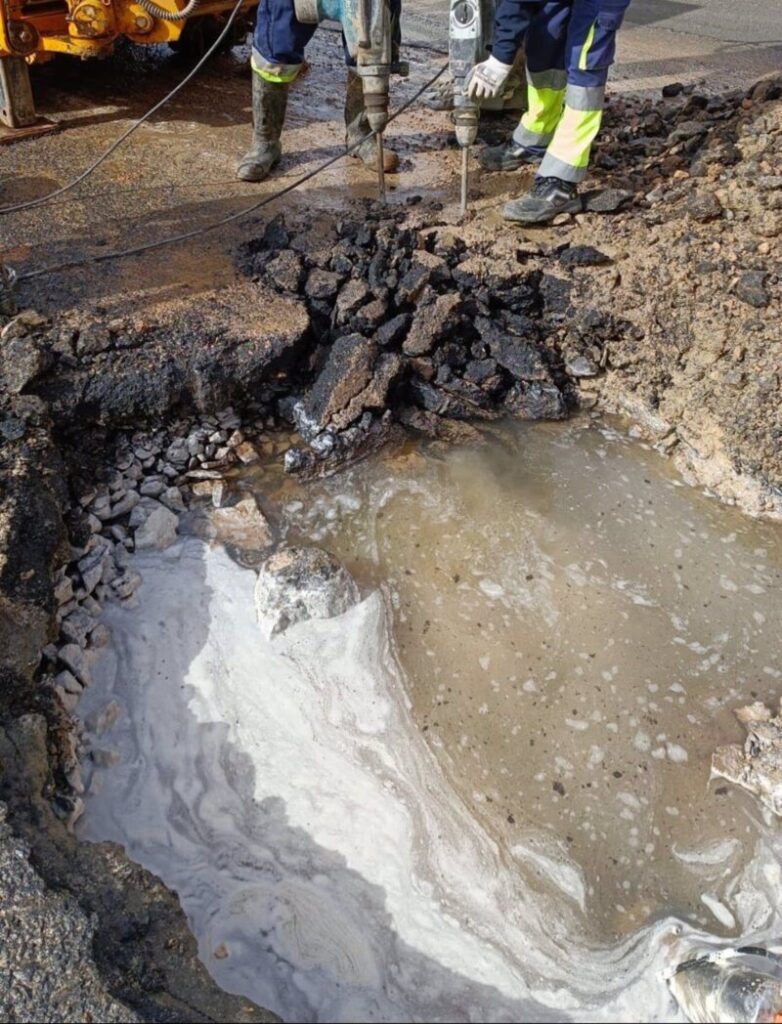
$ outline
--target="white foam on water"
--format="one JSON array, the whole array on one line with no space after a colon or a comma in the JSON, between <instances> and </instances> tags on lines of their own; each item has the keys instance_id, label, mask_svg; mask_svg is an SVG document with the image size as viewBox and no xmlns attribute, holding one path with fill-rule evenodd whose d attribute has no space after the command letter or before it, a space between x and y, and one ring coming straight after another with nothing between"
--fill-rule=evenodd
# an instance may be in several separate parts
<instances>
[{"instance_id":1,"label":"white foam on water","mask_svg":"<svg viewBox=\"0 0 782 1024\"><path fill-rule=\"evenodd\" d=\"M81 831L88 839L114 839L179 893L211 973L225 986L296 1020L513 1020L634 1018L673 1020L676 1014L661 976L676 943L674 922L659 921L625 943L605 949L590 944L583 912L588 902L581 873L559 846L518 843L510 864L450 787L413 723L391 643L386 606L378 591L338 620L300 624L270 643L262 638L253 616L254 573L238 567L221 551L188 540L166 559L140 555L134 561L144 578L139 609L109 611L115 642L97 668L96 686L85 696L85 708L115 699L124 712L99 742L118 749L121 763L98 772Z\"/></svg>"},{"instance_id":2,"label":"white foam on water","mask_svg":"<svg viewBox=\"0 0 782 1024\"><path fill-rule=\"evenodd\" d=\"M179 893L209 968L221 984L296 1020L417 1020L676 1019L663 974L683 958L736 941L762 943L782 933L780 839L746 793L707 783L713 747L744 736L730 710L754 698L777 698L780 550L776 533L677 487L617 435L604 433L600 462L593 457L594 432L574 426L525 430L518 446L367 462L336 479L298 489L287 482L289 540L325 543L367 587L382 587L340 620L304 625L268 644L252 618L253 574L193 540L170 554L136 559L145 581L138 610L110 609L114 638L79 709L83 717L114 700L125 712L96 743L117 748L120 763L95 771L81 831L94 839L117 839ZM745 586L752 582L768 589L760 602ZM690 922L677 938L671 912Z\"/></svg>"}]
</instances>

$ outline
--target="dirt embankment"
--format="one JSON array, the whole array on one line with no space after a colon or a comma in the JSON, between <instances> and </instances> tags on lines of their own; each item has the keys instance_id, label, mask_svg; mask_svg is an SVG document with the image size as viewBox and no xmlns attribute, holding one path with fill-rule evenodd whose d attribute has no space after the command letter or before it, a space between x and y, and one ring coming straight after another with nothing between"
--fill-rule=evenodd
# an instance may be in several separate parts
<instances>
[{"instance_id":1,"label":"dirt embankment","mask_svg":"<svg viewBox=\"0 0 782 1024\"><path fill-rule=\"evenodd\" d=\"M770 81L744 97L675 96L659 104L626 101L611 110L597 165L603 188L587 197L589 212L538 235L522 234L483 215L457 226L435 204L420 202L392 214L366 203L343 217L277 219L238 255L239 281L182 309L181 305L107 322L94 310L53 320L30 312L3 318L0 355L0 790L12 829L29 844L32 863L47 886L72 896L80 914L94 915L95 1016L101 1017L112 998L148 1020L261 1020L263 1012L216 989L202 965L175 896L110 844L79 844L67 828L79 806L68 690L54 684L70 634L123 579L116 548L133 548L133 511L179 497L186 503L217 484L238 458L237 425L208 418L230 403L247 415L255 434L293 423L302 441L284 456L290 472L323 472L412 430L446 440L480 441L476 425L504 415L556 419L581 406L624 409L696 478L751 512L782 515L781 306L779 237L782 232L782 86ZM119 476L105 472L118 450L124 451ZM147 427L155 438L129 435Z\"/></svg>"}]
</instances>

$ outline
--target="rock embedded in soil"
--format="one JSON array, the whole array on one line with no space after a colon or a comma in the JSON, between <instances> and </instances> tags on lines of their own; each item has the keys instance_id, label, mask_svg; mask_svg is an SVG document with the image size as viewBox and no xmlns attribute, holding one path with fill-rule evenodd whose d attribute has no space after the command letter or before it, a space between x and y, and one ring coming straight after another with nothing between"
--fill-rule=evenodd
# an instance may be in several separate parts
<instances>
[{"instance_id":1,"label":"rock embedded in soil","mask_svg":"<svg viewBox=\"0 0 782 1024\"><path fill-rule=\"evenodd\" d=\"M178 529L178 518L176 514L161 504L150 510L143 521L136 530L134 536L136 550L164 550L176 541Z\"/></svg>"},{"instance_id":2,"label":"rock embedded in soil","mask_svg":"<svg viewBox=\"0 0 782 1024\"><path fill-rule=\"evenodd\" d=\"M585 196L585 209L590 212L601 213L615 213L627 206L633 200L633 193L623 189L611 188L605 188L595 193L590 193Z\"/></svg>"},{"instance_id":3,"label":"rock embedded in soil","mask_svg":"<svg viewBox=\"0 0 782 1024\"><path fill-rule=\"evenodd\" d=\"M283 548L264 562L260 569L255 591L255 604L259 625L264 636L270 638L297 623L313 619L328 619L342 614L359 601L360 596L357 585L350 575L333 556L318 548Z\"/></svg>"},{"instance_id":4,"label":"rock embedded in soil","mask_svg":"<svg viewBox=\"0 0 782 1024\"><path fill-rule=\"evenodd\" d=\"M712 776L724 778L758 796L763 806L777 816L782 818L782 701L776 717L761 701L735 711L737 719L746 727L747 737L743 746L737 744L719 748L712 757Z\"/></svg>"},{"instance_id":5,"label":"rock embedded in soil","mask_svg":"<svg viewBox=\"0 0 782 1024\"><path fill-rule=\"evenodd\" d=\"M735 294L742 302L759 309L764 308L769 305L770 299L766 287L768 275L766 271L749 271L742 274L736 285Z\"/></svg>"},{"instance_id":6,"label":"rock embedded in soil","mask_svg":"<svg viewBox=\"0 0 782 1024\"><path fill-rule=\"evenodd\" d=\"M571 267L601 266L611 262L610 257L592 245L570 245L559 254L559 261L562 266Z\"/></svg>"},{"instance_id":7,"label":"rock embedded in soil","mask_svg":"<svg viewBox=\"0 0 782 1024\"><path fill-rule=\"evenodd\" d=\"M715 220L722 216L723 212L723 207L716 195L710 192L693 195L687 202L687 211L694 220L704 223Z\"/></svg>"}]
</instances>

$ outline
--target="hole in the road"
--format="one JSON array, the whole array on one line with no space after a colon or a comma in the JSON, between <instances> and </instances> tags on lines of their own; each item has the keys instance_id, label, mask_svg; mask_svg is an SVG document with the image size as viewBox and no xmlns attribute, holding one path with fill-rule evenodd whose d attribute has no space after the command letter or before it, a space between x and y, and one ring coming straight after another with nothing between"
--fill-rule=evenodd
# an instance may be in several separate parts
<instances>
[{"instance_id":1,"label":"hole in the road","mask_svg":"<svg viewBox=\"0 0 782 1024\"><path fill-rule=\"evenodd\" d=\"M261 467L241 480L278 522L289 544L315 544L335 554L357 579L364 599L340 618L300 623L270 642L262 637L253 607L256 572L195 537L130 559L143 578L138 608L110 606L104 617L113 634L79 706L92 748L92 772L81 830L85 838L117 840L180 895L206 963L220 984L296 1020L548 1019L573 1010L671 1020L672 1004L662 973L707 935L761 942L779 934L779 868L759 803L736 787L708 782L714 747L743 739L732 709L760 699L775 708L782 690L778 637L782 610L782 538L778 526L753 521L682 485L664 460L627 437L619 425L585 419L566 424L499 427L486 448L412 448L361 464L329 480L303 484Z\"/></svg>"}]
</instances>

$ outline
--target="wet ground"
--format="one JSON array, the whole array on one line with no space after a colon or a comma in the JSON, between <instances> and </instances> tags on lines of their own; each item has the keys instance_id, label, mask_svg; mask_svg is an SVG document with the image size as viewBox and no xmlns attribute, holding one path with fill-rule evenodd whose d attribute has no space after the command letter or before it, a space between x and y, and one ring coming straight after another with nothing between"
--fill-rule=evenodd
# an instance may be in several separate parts
<instances>
[{"instance_id":1,"label":"wet ground","mask_svg":"<svg viewBox=\"0 0 782 1024\"><path fill-rule=\"evenodd\" d=\"M510 849L523 858L537 830L554 834L585 871L590 918L607 938L638 928L651 915L671 910L705 927L717 925L702 897L709 887L722 896L758 837L757 807L735 790L707 785L714 746L740 738L731 708L758 698L774 706L782 685L782 664L776 639L782 626L782 534L777 526L755 523L681 484L671 466L615 429L583 422L513 428L486 451L451 451L440 460L413 453L396 461L358 468L304 500L295 531L334 550L360 580L388 588L395 610L397 644L418 721L467 801Z\"/></svg>"},{"instance_id":2,"label":"wet ground","mask_svg":"<svg viewBox=\"0 0 782 1024\"><path fill-rule=\"evenodd\" d=\"M52 204L4 217L0 223L0 259L23 273L112 249L121 249L210 223L248 206L339 152L343 142L342 88L345 72L338 35L324 26L309 49L310 69L293 88L284 140L285 156L273 180L256 186L237 182L233 169L250 141L249 47L245 45L214 59L182 93L151 119L85 183ZM58 133L3 148L0 170L0 193L3 205L43 195L73 179L135 119L142 115L181 79L191 65L164 47L119 47L110 60L81 62L61 58L32 71L38 111L61 125ZM234 277L232 252L237 242L255 234L270 215L291 207L341 208L358 198L376 195L374 173L352 162L341 163L258 215L189 242L146 255L40 277L20 289L21 300L45 311L66 310L89 302L116 315L228 285ZM739 42L725 43L727 19L696 17L704 4L645 3L630 11L614 79L617 90L657 89L671 79L702 80L711 88L746 84L779 65L782 46L767 29L772 0L756 3ZM407 113L389 129L388 140L403 156L401 173L390 180L392 204L416 195L435 196L449 207L456 202L458 154L453 152L450 116L418 108ZM394 83L392 105L399 105L438 69L444 58L435 51L444 44L447 4L439 0L407 12L406 29L411 78ZM473 187L474 208L487 214L487 231L496 230L498 201L508 197L508 181L482 181ZM511 128L486 121L488 136Z\"/></svg>"},{"instance_id":3,"label":"wet ground","mask_svg":"<svg viewBox=\"0 0 782 1024\"><path fill-rule=\"evenodd\" d=\"M254 575L196 541L137 562L145 579L139 609L111 612L115 640L80 708L98 753L82 835L116 840L178 891L215 978L292 1019L598 1019L675 1019L663 972L694 947L728 938L763 941L775 930L780 867L775 835L752 798L708 777L714 747L741 737L731 709L756 698L775 705L782 683L777 637L782 619L782 539L778 526L754 522L683 485L665 461L627 436L622 425L585 421L502 429L489 448L402 453L303 488L266 471L246 479L293 540L311 540L341 555L367 599L343 619L297 627L279 641L262 642L250 609Z\"/></svg>"}]
</instances>

